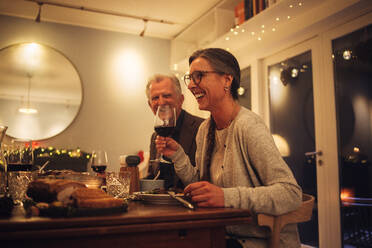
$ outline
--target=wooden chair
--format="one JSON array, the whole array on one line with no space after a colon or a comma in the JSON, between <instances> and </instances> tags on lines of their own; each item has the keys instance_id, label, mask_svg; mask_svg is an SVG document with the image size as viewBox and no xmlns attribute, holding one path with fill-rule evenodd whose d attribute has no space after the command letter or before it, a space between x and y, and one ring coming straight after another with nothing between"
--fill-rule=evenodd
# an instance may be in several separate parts
<instances>
[{"instance_id":1,"label":"wooden chair","mask_svg":"<svg viewBox=\"0 0 372 248\"><path fill-rule=\"evenodd\" d=\"M296 210L283 215L275 216L264 214L258 214L258 222L259 226L268 226L271 231L271 235L269 241L269 248L278 248L280 243L280 233L283 227L288 224L293 223L297 223L309 221L311 219L314 202L315 198L311 195L303 194L303 200L301 206Z\"/></svg>"}]
</instances>

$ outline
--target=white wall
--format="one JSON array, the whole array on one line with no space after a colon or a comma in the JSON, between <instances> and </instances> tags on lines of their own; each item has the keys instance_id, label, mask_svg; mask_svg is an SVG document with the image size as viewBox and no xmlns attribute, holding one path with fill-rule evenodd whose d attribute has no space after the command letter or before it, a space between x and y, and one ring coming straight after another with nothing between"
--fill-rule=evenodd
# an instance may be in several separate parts
<instances>
[{"instance_id":1,"label":"white wall","mask_svg":"<svg viewBox=\"0 0 372 248\"><path fill-rule=\"evenodd\" d=\"M117 170L119 166L119 154L134 154L141 150L148 150L150 136L153 130L153 116L147 104L145 93L146 79L155 73L169 73L170 42L165 40L105 31L52 23L37 23L30 20L0 15L0 49L13 44L25 42L34 42L44 44L59 50L74 64L82 79L83 97L81 109L73 123L62 133L52 138L40 141L40 146L53 146L59 148L73 149L79 147L86 152L90 152L95 149L106 149L110 160L110 170ZM116 65L118 58L124 56L121 66ZM124 60L131 57L129 61Z\"/></svg>"}]
</instances>

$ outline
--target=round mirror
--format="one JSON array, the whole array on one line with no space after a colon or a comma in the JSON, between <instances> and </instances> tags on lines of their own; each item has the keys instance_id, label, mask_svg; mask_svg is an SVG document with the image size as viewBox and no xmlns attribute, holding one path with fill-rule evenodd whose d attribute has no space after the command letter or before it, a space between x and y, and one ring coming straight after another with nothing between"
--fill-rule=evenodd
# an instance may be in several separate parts
<instances>
[{"instance_id":1,"label":"round mirror","mask_svg":"<svg viewBox=\"0 0 372 248\"><path fill-rule=\"evenodd\" d=\"M60 52L50 47L34 43L23 43L4 48L0 50L0 124L8 126L7 135L15 138L24 139L39 140L52 137L64 131L72 122L79 111L82 99L82 87L80 77L73 64Z\"/></svg>"}]
</instances>

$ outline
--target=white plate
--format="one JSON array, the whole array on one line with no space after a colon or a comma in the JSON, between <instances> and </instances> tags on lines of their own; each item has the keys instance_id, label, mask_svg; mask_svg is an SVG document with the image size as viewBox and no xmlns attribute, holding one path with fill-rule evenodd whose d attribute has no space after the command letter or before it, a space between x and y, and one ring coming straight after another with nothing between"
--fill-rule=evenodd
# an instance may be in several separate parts
<instances>
[{"instance_id":1,"label":"white plate","mask_svg":"<svg viewBox=\"0 0 372 248\"><path fill-rule=\"evenodd\" d=\"M134 194L141 200L142 200L147 203L158 204L178 205L180 204L177 200L173 199L170 195L166 194L151 194L143 192L135 192ZM180 194L176 194L176 196L178 196L182 197L185 195L182 193Z\"/></svg>"}]
</instances>

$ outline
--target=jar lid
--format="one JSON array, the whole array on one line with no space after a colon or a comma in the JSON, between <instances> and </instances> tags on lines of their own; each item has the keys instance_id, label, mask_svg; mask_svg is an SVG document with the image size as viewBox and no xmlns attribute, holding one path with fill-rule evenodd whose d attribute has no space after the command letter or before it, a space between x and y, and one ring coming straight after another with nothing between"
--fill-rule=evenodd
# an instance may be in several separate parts
<instances>
[{"instance_id":1,"label":"jar lid","mask_svg":"<svg viewBox=\"0 0 372 248\"><path fill-rule=\"evenodd\" d=\"M125 160L127 165L131 167L137 166L140 162L140 157L136 155L128 155Z\"/></svg>"}]
</instances>

